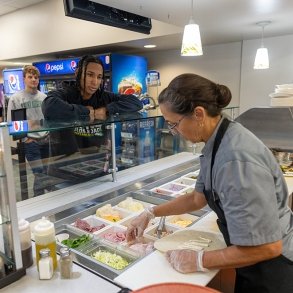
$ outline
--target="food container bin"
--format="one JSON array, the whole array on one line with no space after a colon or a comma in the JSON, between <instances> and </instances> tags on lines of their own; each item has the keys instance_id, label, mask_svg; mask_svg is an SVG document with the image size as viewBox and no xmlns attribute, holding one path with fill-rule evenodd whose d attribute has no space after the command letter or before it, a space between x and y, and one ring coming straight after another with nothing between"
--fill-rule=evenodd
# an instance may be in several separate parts
<instances>
[{"instance_id":1,"label":"food container bin","mask_svg":"<svg viewBox=\"0 0 293 293\"><path fill-rule=\"evenodd\" d=\"M95 238L101 239L104 239L111 242L116 243L120 243L120 244L126 241L126 227L118 225L116 226L108 226L107 228L100 231L97 231L95 234L94 232Z\"/></svg>"},{"instance_id":2,"label":"food container bin","mask_svg":"<svg viewBox=\"0 0 293 293\"><path fill-rule=\"evenodd\" d=\"M188 214L184 214L180 215L170 216L166 218L166 223L168 223L177 226L181 228L184 228L190 226L196 222L199 218L199 217L194 215Z\"/></svg>"},{"instance_id":3,"label":"food container bin","mask_svg":"<svg viewBox=\"0 0 293 293\"><path fill-rule=\"evenodd\" d=\"M127 268L131 265L138 259L139 259L139 255L132 250L131 250L126 247L119 245L113 245L112 243L102 240L96 240L83 247L79 250L79 254L81 254L88 259L102 267L107 270L110 271L116 275L118 275Z\"/></svg>"},{"instance_id":4,"label":"food container bin","mask_svg":"<svg viewBox=\"0 0 293 293\"><path fill-rule=\"evenodd\" d=\"M196 180L199 174L199 171L195 171L197 172L191 172L186 174L181 177L183 178L187 178L191 179Z\"/></svg>"},{"instance_id":5,"label":"food container bin","mask_svg":"<svg viewBox=\"0 0 293 293\"><path fill-rule=\"evenodd\" d=\"M158 187L154 187L156 188L151 189L151 192L153 192L159 195L168 196L173 196L174 193L172 191L164 189L165 188Z\"/></svg>"},{"instance_id":6,"label":"food container bin","mask_svg":"<svg viewBox=\"0 0 293 293\"><path fill-rule=\"evenodd\" d=\"M158 239L156 232L158 227L158 224L156 224L151 227L147 228L144 233L144 237L148 238L149 239L154 240L154 241ZM183 228L181 228L179 227L171 224L167 224L166 222L165 227L166 231L163 231L161 237L162 238L173 233L178 230Z\"/></svg>"},{"instance_id":7,"label":"food container bin","mask_svg":"<svg viewBox=\"0 0 293 293\"><path fill-rule=\"evenodd\" d=\"M188 186L195 186L196 180L197 179L186 178L182 177L180 178L179 178L173 181L175 183Z\"/></svg>"},{"instance_id":8,"label":"food container bin","mask_svg":"<svg viewBox=\"0 0 293 293\"><path fill-rule=\"evenodd\" d=\"M115 219L115 217L112 217L111 214L109 215L102 216L96 215L97 218L105 221L112 224L114 223L118 223L122 221L124 219L131 215L131 213L130 212L125 210L126 209L121 209L117 207L113 207L113 211L118 214L118 219Z\"/></svg>"},{"instance_id":9,"label":"food container bin","mask_svg":"<svg viewBox=\"0 0 293 293\"><path fill-rule=\"evenodd\" d=\"M173 193L177 193L186 188L188 186L180 184L171 182L168 183L163 185L158 188L161 188L165 190L167 190Z\"/></svg>"},{"instance_id":10,"label":"food container bin","mask_svg":"<svg viewBox=\"0 0 293 293\"><path fill-rule=\"evenodd\" d=\"M86 222L89 226L82 225L78 226L77 225L77 220L71 224L71 226L84 232L89 233L95 233L99 231L108 227L109 226L109 222L102 219L103 218L98 218L95 216L92 215L82 219L81 220ZM97 230L92 228L100 228Z\"/></svg>"},{"instance_id":11,"label":"food container bin","mask_svg":"<svg viewBox=\"0 0 293 293\"><path fill-rule=\"evenodd\" d=\"M128 212L133 213L140 213L144 211L144 209L150 206L152 206L152 204L148 203L143 201L137 200L131 197L127 197L126 199L118 203L115 207L125 210ZM139 210L138 207L141 207Z\"/></svg>"}]
</instances>

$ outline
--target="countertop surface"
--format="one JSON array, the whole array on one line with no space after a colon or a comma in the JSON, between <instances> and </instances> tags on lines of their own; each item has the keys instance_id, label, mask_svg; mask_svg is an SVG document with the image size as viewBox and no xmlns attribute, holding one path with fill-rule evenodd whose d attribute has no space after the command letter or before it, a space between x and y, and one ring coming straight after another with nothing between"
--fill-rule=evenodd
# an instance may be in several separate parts
<instances>
[{"instance_id":1,"label":"countertop surface","mask_svg":"<svg viewBox=\"0 0 293 293\"><path fill-rule=\"evenodd\" d=\"M76 293L82 292L85 288L87 293L95 293L99 292L104 293L115 293L120 291L119 287L88 271L77 265L73 264L73 278L69 280L61 279L58 271L54 272L54 277L50 280L39 280L35 262L33 266L27 269L27 274L19 280L2 289L1 292L8 293L13 293L17 292L26 293L45 293L49 292ZM217 274L216 270L205 273L181 274L172 269L166 260L163 254L158 251L155 251L134 265L115 279L114 282L122 287L126 287L134 290L150 284L175 281L201 285L205 285ZM215 233L221 238L219 231L215 222L216 216L212 211L192 226L197 229ZM149 272L146 274L146 270Z\"/></svg>"},{"instance_id":2,"label":"countertop surface","mask_svg":"<svg viewBox=\"0 0 293 293\"><path fill-rule=\"evenodd\" d=\"M38 271L37 271L35 255L34 256L34 263L31 267L26 270L26 275L17 281L1 289L0 291L4 293L13 293L17 292L26 293L45 293L49 292L76 293L83 292L86 288L86 293L95 293L99 292L104 293L115 293L120 292L121 288L98 276L90 272L75 264L73 264L73 279L60 279L60 273L58 270L54 272L53 278L49 280L39 280ZM33 246L33 255L36 249Z\"/></svg>"}]
</instances>

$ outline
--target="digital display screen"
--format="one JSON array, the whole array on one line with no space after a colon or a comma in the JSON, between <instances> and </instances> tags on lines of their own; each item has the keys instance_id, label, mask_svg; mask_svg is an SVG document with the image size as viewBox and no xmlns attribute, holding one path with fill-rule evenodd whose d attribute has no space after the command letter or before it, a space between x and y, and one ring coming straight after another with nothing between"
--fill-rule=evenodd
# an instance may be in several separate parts
<instances>
[{"instance_id":1,"label":"digital display screen","mask_svg":"<svg viewBox=\"0 0 293 293\"><path fill-rule=\"evenodd\" d=\"M11 95L25 88L23 74L22 68L18 68L20 69L16 69L10 70L11 69L5 70L3 70L4 92L7 95Z\"/></svg>"}]
</instances>

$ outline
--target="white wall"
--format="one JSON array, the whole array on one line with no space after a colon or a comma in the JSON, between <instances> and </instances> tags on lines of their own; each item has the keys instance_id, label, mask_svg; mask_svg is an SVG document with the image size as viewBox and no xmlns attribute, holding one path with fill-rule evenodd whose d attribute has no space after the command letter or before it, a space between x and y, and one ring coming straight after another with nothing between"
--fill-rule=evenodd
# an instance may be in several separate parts
<instances>
[{"instance_id":1,"label":"white wall","mask_svg":"<svg viewBox=\"0 0 293 293\"><path fill-rule=\"evenodd\" d=\"M240 76L241 52L241 43L230 43L221 45L207 46L203 48L204 52L204 56L194 57L182 57L179 50L174 50L152 53L145 55L148 59L149 69L158 70L161 75L161 85L159 88L159 92L165 88L173 78L182 73L196 73L212 80L218 83L227 85L230 89L233 97L230 106L239 106L239 100ZM155 96L156 92L152 91L152 92Z\"/></svg>"},{"instance_id":2,"label":"white wall","mask_svg":"<svg viewBox=\"0 0 293 293\"><path fill-rule=\"evenodd\" d=\"M273 92L275 85L279 84L292 83L293 81L293 35L287 35L271 38L266 38L264 41L264 46L268 48L270 64L270 68L263 70L254 70L253 66L256 50L260 47L261 41L259 40L251 40L243 42L241 81L240 108L241 112L245 111L250 108L256 106L270 106L270 99L268 95Z\"/></svg>"},{"instance_id":3,"label":"white wall","mask_svg":"<svg viewBox=\"0 0 293 293\"><path fill-rule=\"evenodd\" d=\"M230 89L233 97L230 106L240 106L240 113L254 107L265 106L270 106L270 101L269 94L273 92L276 84L293 83L293 35L288 35L264 39L264 44L268 48L270 61L270 68L265 70L254 70L253 65L256 52L261 43L261 39L243 41L243 43L231 43L203 47L204 55L197 57L181 57L180 52L175 50L163 52L150 53L145 55L149 61L149 69L158 70L161 74L161 80L162 84L159 88L159 92L166 87L171 80L176 76L182 73L190 72L202 75L218 83L226 84ZM156 95L158 94L151 88L151 94Z\"/></svg>"}]
</instances>

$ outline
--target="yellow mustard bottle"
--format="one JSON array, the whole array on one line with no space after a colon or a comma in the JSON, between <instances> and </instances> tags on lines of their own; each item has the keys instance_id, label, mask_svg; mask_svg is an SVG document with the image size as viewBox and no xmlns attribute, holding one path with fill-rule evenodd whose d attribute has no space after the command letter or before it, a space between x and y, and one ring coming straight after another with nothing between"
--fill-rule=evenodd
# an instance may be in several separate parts
<instances>
[{"instance_id":1,"label":"yellow mustard bottle","mask_svg":"<svg viewBox=\"0 0 293 293\"><path fill-rule=\"evenodd\" d=\"M52 257L53 261L53 267L55 271L57 267L56 241L54 224L48 220L44 217L43 217L40 221L35 227L33 232L34 234L36 250L36 263L39 264L40 253L39 253L41 249L48 248L50 251L50 256Z\"/></svg>"}]
</instances>

